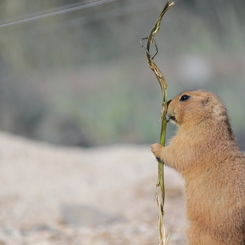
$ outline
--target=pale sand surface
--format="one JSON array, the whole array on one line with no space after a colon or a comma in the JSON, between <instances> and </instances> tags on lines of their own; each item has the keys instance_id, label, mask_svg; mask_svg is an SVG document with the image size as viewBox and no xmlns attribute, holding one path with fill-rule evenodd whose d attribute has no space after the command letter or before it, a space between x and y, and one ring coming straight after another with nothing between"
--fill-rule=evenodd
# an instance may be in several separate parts
<instances>
[{"instance_id":1,"label":"pale sand surface","mask_svg":"<svg viewBox=\"0 0 245 245\"><path fill-rule=\"evenodd\" d=\"M87 149L58 147L29 140L0 132L0 245L108 245L149 245L158 244L157 216L157 208L154 197L157 174L157 164L148 146L122 145ZM175 171L165 167L166 196L165 211L165 223L166 231L171 233L169 245L180 245L185 244L185 228L186 224L184 212L183 181Z\"/></svg>"}]
</instances>

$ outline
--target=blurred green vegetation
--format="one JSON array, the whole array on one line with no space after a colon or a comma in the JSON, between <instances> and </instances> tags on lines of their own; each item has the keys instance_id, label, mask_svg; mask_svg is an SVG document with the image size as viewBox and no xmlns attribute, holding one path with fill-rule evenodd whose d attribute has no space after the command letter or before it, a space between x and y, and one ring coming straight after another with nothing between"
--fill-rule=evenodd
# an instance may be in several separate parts
<instances>
[{"instance_id":1,"label":"blurred green vegetation","mask_svg":"<svg viewBox=\"0 0 245 245\"><path fill-rule=\"evenodd\" d=\"M140 39L148 35L165 3L159 0L120 0L91 6L87 5L95 1L44 0L0 1L0 130L22 135L31 138L56 144L86 146L121 143L136 143L147 144L158 141L160 129L161 91L153 73L148 68L144 50L140 46ZM183 90L201 88L212 90L222 98L228 107L232 125L239 141L241 148L245 149L244 109L245 99L245 14L245 0L204 1L200 0L175 0L176 5L164 17L161 29L156 38L159 50L156 62L166 78L169 85L169 99ZM73 7L83 5L83 9L71 12L7 26L1 25ZM174 129L171 125L169 132L169 138Z\"/></svg>"}]
</instances>

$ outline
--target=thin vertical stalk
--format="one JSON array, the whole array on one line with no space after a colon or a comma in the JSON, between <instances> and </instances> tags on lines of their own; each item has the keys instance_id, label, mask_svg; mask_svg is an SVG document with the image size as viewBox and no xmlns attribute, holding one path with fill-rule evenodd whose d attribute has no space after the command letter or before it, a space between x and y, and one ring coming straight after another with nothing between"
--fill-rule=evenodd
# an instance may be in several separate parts
<instances>
[{"instance_id":1,"label":"thin vertical stalk","mask_svg":"<svg viewBox=\"0 0 245 245\"><path fill-rule=\"evenodd\" d=\"M153 60L158 52L158 49L154 37L160 29L160 26L162 18L169 8L175 4L169 0L168 0L157 21L148 38L142 38L141 43L145 39L147 39L146 54L148 60L148 64L149 68L153 71L158 81L161 88L163 97L162 102L162 106L161 119L162 121L161 126L160 139L160 143L163 147L165 145L166 137L166 131L167 121L166 117L167 107L167 88L168 86L164 77L160 70L157 66ZM156 201L158 205L159 214L158 218L159 238L160 242L159 245L166 245L168 240L165 235L165 231L163 222L164 212L165 191L164 180L164 165L162 162L158 162L158 180L156 186ZM150 50L152 44L154 44L156 49L156 53L152 56Z\"/></svg>"}]
</instances>

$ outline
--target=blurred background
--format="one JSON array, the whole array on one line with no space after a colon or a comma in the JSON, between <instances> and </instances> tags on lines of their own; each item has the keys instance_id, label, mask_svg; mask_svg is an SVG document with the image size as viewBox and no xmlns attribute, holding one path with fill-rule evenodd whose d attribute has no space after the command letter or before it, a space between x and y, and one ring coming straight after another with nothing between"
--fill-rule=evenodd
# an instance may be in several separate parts
<instances>
[{"instance_id":1,"label":"blurred background","mask_svg":"<svg viewBox=\"0 0 245 245\"><path fill-rule=\"evenodd\" d=\"M9 245L17 244L24 245L91 245L112 244L117 245L136 244L147 245L158 244L157 213L158 209L154 201L157 165L148 145L159 141L162 94L154 73L148 68L145 50L141 47L140 40L148 36L167 0L32 0L0 1L0 185L4 188L0 188L0 244ZM160 30L156 37L159 53L154 60L164 75L169 85L168 100L185 90L202 88L211 90L219 95L227 106L231 121L241 149L245 150L245 81L245 0L175 0L175 6L171 8L163 19ZM166 231L170 233L170 245L186 245L184 232L186 225L183 195L183 181L173 169L165 168L166 190L165 218ZM175 126L168 124L167 139L173 135Z\"/></svg>"},{"instance_id":2,"label":"blurred background","mask_svg":"<svg viewBox=\"0 0 245 245\"><path fill-rule=\"evenodd\" d=\"M145 53L140 44L142 38L148 36L166 1L154 0L116 0L112 1L38 0L0 1L0 130L37 140L62 145L87 147L114 144L148 144L158 141L160 129L161 93L159 85L152 71L148 68ZM163 19L161 29L156 37L159 53L154 60L163 73L169 85L168 94L169 99L184 90L202 88L211 90L219 95L227 105L231 121L241 149L245 150L244 110L245 98L245 0L211 0L175 0L176 5L172 7ZM170 138L175 127L168 126Z\"/></svg>"}]
</instances>

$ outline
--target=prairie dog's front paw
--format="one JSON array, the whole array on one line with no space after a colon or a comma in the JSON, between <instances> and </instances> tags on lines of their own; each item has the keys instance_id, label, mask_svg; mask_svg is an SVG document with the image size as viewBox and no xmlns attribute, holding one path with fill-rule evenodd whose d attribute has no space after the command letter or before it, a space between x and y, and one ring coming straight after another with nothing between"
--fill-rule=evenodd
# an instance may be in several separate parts
<instances>
[{"instance_id":1,"label":"prairie dog's front paw","mask_svg":"<svg viewBox=\"0 0 245 245\"><path fill-rule=\"evenodd\" d=\"M158 161L159 160L160 160L161 151L164 147L157 143L151 145L151 150L153 154L154 154Z\"/></svg>"}]
</instances>

